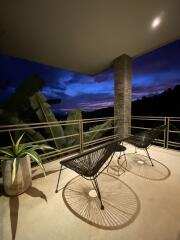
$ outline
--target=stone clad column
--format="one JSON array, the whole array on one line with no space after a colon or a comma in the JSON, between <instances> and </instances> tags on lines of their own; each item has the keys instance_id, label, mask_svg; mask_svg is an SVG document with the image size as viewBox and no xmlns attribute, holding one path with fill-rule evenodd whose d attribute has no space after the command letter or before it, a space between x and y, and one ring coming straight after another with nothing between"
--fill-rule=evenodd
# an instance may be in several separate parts
<instances>
[{"instance_id":1,"label":"stone clad column","mask_svg":"<svg viewBox=\"0 0 180 240\"><path fill-rule=\"evenodd\" d=\"M118 127L114 130L115 134L119 134L120 138L124 138L128 136L130 134L131 118L131 111L132 91L132 59L127 55L124 54L114 60L113 64L115 77L114 86L114 116L119 118L119 119L115 121L115 126Z\"/></svg>"}]
</instances>

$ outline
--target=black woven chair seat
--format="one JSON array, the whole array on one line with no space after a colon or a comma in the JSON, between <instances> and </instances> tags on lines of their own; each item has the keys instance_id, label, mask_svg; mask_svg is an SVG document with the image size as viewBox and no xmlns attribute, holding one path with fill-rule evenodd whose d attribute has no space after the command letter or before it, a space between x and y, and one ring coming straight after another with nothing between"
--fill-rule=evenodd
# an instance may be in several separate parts
<instances>
[{"instance_id":1,"label":"black woven chair seat","mask_svg":"<svg viewBox=\"0 0 180 240\"><path fill-rule=\"evenodd\" d=\"M153 164L150 156L147 149L158 136L159 136L166 126L165 125L161 125L163 126L156 127L149 130L144 131L135 135L129 137L125 139L124 140L124 141L133 145L138 148L144 148L150 161L152 165L153 166L154 166Z\"/></svg>"},{"instance_id":2,"label":"black woven chair seat","mask_svg":"<svg viewBox=\"0 0 180 240\"><path fill-rule=\"evenodd\" d=\"M117 143L114 145L114 151L117 152L124 152L126 149L126 147Z\"/></svg>"},{"instance_id":3,"label":"black woven chair seat","mask_svg":"<svg viewBox=\"0 0 180 240\"><path fill-rule=\"evenodd\" d=\"M98 172L114 151L114 143L113 143L111 144L110 144L101 148L99 148L90 152L88 152L81 154L73 159L70 159L61 161L61 165L73 170L79 174L86 177L92 177L98 173Z\"/></svg>"},{"instance_id":4,"label":"black woven chair seat","mask_svg":"<svg viewBox=\"0 0 180 240\"><path fill-rule=\"evenodd\" d=\"M64 160L60 162L61 166L58 178L58 180L55 192L57 193L58 191L59 182L61 174L62 169L62 165L74 171L86 179L91 181L94 189L95 190L100 201L100 206L103 211L104 207L101 197L100 191L97 180L98 175L106 168L108 167L116 150L121 148L117 146L119 142L120 141L116 140L105 144L101 146L85 152L81 154L75 156L69 159Z\"/></svg>"},{"instance_id":5,"label":"black woven chair seat","mask_svg":"<svg viewBox=\"0 0 180 240\"><path fill-rule=\"evenodd\" d=\"M147 148L153 141L153 140L159 136L161 132L165 127L164 125L159 127L153 128L149 130L144 131L133 136L131 136L124 140L125 141L128 143L129 143L139 148Z\"/></svg>"},{"instance_id":6,"label":"black woven chair seat","mask_svg":"<svg viewBox=\"0 0 180 240\"><path fill-rule=\"evenodd\" d=\"M143 148L147 147L151 141L150 139L146 139L146 140L139 136L140 137L136 136L131 136L133 137L130 137L127 139L125 141L130 144L137 146L135 147Z\"/></svg>"}]
</instances>

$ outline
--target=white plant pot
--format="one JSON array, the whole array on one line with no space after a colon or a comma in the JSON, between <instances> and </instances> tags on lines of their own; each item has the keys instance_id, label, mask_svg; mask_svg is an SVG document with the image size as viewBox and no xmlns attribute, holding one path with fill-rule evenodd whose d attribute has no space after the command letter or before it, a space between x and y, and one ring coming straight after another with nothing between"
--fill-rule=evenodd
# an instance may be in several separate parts
<instances>
[{"instance_id":1,"label":"white plant pot","mask_svg":"<svg viewBox=\"0 0 180 240\"><path fill-rule=\"evenodd\" d=\"M2 166L3 184L5 193L10 196L16 196L24 192L30 187L32 183L31 168L31 163L30 158L28 155L26 156L20 160L19 167L17 171L16 177L14 183L12 184L12 160L2 161Z\"/></svg>"}]
</instances>

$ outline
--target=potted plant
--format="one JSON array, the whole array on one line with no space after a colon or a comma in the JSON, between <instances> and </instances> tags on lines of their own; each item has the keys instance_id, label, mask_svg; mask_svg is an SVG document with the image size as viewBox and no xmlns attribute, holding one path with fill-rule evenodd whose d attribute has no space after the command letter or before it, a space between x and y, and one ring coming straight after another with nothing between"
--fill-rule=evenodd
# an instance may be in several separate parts
<instances>
[{"instance_id":1,"label":"potted plant","mask_svg":"<svg viewBox=\"0 0 180 240\"><path fill-rule=\"evenodd\" d=\"M31 159L35 161L40 167L45 175L45 169L39 154L38 155L37 150L40 150L51 149L53 148L46 145L34 145L27 143L20 144L21 141L23 137L24 133L23 133L15 143L10 133L10 135L12 143L12 147L1 147L0 150L0 159L2 162L2 168L3 184L5 193L10 196L15 196L20 194L24 192L30 187L32 183L31 170Z\"/></svg>"}]
</instances>

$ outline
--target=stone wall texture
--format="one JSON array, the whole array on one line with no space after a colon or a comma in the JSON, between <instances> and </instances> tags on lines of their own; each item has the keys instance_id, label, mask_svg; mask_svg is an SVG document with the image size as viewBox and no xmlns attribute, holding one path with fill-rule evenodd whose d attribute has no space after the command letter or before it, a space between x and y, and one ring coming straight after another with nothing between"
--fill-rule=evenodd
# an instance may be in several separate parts
<instances>
[{"instance_id":1,"label":"stone wall texture","mask_svg":"<svg viewBox=\"0 0 180 240\"><path fill-rule=\"evenodd\" d=\"M132 91L132 60L128 55L124 54L114 60L113 65L115 74L114 89L114 116L119 119L115 121L115 134L118 134L121 138L125 138L126 137L130 134L131 118L131 111Z\"/></svg>"}]
</instances>

